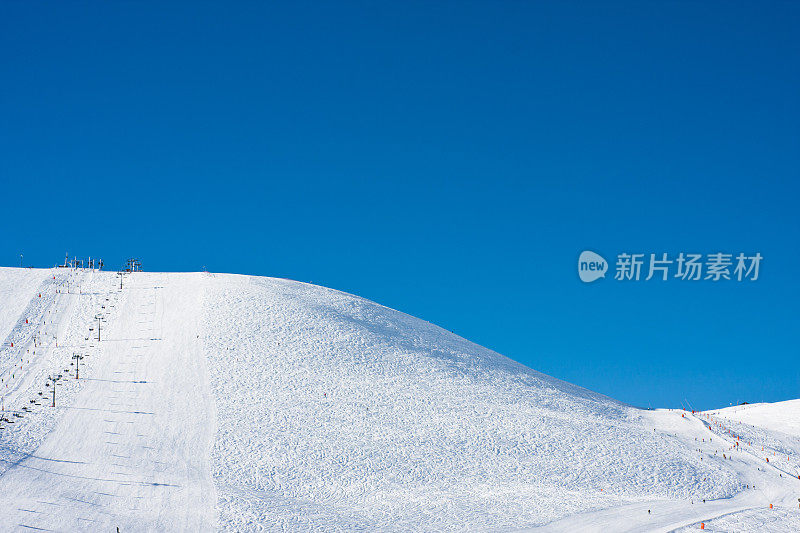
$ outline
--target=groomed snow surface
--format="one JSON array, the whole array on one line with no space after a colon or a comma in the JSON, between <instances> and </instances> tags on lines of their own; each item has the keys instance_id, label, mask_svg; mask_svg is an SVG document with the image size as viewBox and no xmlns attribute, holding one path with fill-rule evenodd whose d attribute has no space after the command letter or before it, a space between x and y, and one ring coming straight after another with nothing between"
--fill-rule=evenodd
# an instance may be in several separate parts
<instances>
[{"instance_id":1,"label":"groomed snow surface","mask_svg":"<svg viewBox=\"0 0 800 533\"><path fill-rule=\"evenodd\" d=\"M121 290L116 273L63 269L0 269L0 531L308 531L655 531L692 530L729 531L800 531L800 401L762 404L702 413L640 410L537 372L431 324L357 297L309 284L270 278L200 273L134 273L125 276ZM55 408L47 377L58 377ZM73 355L83 356L76 379Z\"/></svg>"}]
</instances>

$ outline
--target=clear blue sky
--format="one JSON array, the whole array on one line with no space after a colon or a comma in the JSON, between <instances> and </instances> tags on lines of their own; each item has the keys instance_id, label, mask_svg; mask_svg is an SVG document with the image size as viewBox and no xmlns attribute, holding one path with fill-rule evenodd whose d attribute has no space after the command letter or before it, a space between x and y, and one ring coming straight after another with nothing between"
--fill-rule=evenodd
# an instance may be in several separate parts
<instances>
[{"instance_id":1,"label":"clear blue sky","mask_svg":"<svg viewBox=\"0 0 800 533\"><path fill-rule=\"evenodd\" d=\"M140 256L148 270L236 272L305 280L358 294L433 322L542 371L637 405L715 407L738 401L772 401L800 397L798 199L800 191L800 4L789 2L434 2L294 2L289 5L224 2L4 2L0 8L0 221L0 264L50 266L70 254L100 256L114 269L129 255ZM764 257L757 283L579 281L575 262L583 249L595 250L611 261L618 252L760 252Z\"/></svg>"}]
</instances>

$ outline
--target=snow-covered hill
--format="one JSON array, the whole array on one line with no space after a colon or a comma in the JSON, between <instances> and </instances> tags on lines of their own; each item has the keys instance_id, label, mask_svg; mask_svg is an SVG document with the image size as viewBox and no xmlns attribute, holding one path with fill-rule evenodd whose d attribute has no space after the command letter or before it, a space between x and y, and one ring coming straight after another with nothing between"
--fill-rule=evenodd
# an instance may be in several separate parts
<instances>
[{"instance_id":1,"label":"snow-covered hill","mask_svg":"<svg viewBox=\"0 0 800 533\"><path fill-rule=\"evenodd\" d=\"M774 403L761 403L741 405L709 412L715 416L731 421L757 426L770 431L776 431L800 438L800 399Z\"/></svg>"},{"instance_id":2,"label":"snow-covered hill","mask_svg":"<svg viewBox=\"0 0 800 533\"><path fill-rule=\"evenodd\" d=\"M239 275L133 273L120 284L115 274L88 271L0 269L0 333L5 335L0 357L5 422L0 422L0 530L111 531L297 530L508 531L544 526L550 530L671 530L722 515L749 517L773 506L776 527L791 531L800 527L797 500L800 495L800 444L786 434L719 415L666 410L643 411L537 372L428 323L349 294L297 282ZM60 373L54 409L45 378ZM72 355L84 355L76 380ZM778 455L767 464L759 446Z\"/></svg>"}]
</instances>

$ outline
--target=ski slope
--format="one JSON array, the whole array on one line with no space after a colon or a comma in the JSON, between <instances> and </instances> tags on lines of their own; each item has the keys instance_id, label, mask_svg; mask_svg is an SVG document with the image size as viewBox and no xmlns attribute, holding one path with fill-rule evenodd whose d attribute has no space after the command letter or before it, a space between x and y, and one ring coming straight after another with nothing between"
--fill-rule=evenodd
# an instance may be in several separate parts
<instances>
[{"instance_id":1,"label":"ski slope","mask_svg":"<svg viewBox=\"0 0 800 533\"><path fill-rule=\"evenodd\" d=\"M800 399L781 402L747 404L709 412L715 416L734 422L755 426L771 431L775 431L800 438Z\"/></svg>"},{"instance_id":2,"label":"ski slope","mask_svg":"<svg viewBox=\"0 0 800 533\"><path fill-rule=\"evenodd\" d=\"M124 277L122 290L114 273L65 269L0 269L0 316L3 419L0 428L0 531L305 531L663 531L714 526L726 531L761 521L776 531L800 531L800 436L786 429L796 420L794 403L776 404L737 419L738 412L644 411L542 374L426 322L352 295L312 285L274 278L202 273L134 273ZM45 379L59 373L55 408ZM75 377L74 354L82 355L79 380Z\"/></svg>"},{"instance_id":3,"label":"ski slope","mask_svg":"<svg viewBox=\"0 0 800 533\"><path fill-rule=\"evenodd\" d=\"M0 339L5 340L19 319L39 285L44 281L48 274L48 270L0 267L0 307Z\"/></svg>"}]
</instances>

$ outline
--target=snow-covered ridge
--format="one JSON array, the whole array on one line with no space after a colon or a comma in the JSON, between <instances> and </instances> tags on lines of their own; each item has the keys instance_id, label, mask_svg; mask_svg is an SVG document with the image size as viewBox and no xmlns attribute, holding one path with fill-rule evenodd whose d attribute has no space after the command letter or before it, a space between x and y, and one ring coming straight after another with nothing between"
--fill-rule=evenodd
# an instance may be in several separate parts
<instances>
[{"instance_id":1,"label":"snow-covered ridge","mask_svg":"<svg viewBox=\"0 0 800 533\"><path fill-rule=\"evenodd\" d=\"M711 414L729 420L761 427L767 430L780 432L800 438L800 399L781 402L746 404L708 412Z\"/></svg>"},{"instance_id":2,"label":"snow-covered ridge","mask_svg":"<svg viewBox=\"0 0 800 533\"><path fill-rule=\"evenodd\" d=\"M342 292L288 280L225 274L134 273L125 279L121 291L115 274L84 271L0 269L0 293L9 295L0 310L0 332L19 341L0 349L0 374L25 360L4 395L7 407L23 414L0 431L0 530L30 527L66 531L120 527L120 531L283 530L507 531L540 526L565 531L595 523L608 530L644 529L673 529L702 518L774 503L791 516L791 491L800 485L787 470L797 466L800 447L781 439L782 470L766 470L755 452L736 448L722 415L715 426L704 415L670 411L643 411L528 368L422 320ZM59 369L66 376L58 386L59 401L55 410L42 400L43 377ZM72 353L85 353L79 381L68 371ZM96 314L103 315L101 342L93 337ZM54 338L31 352L33 336ZM771 491L755 493L745 487L755 481ZM775 434L765 430L754 437L771 442ZM694 506L706 498L708 507Z\"/></svg>"}]
</instances>

